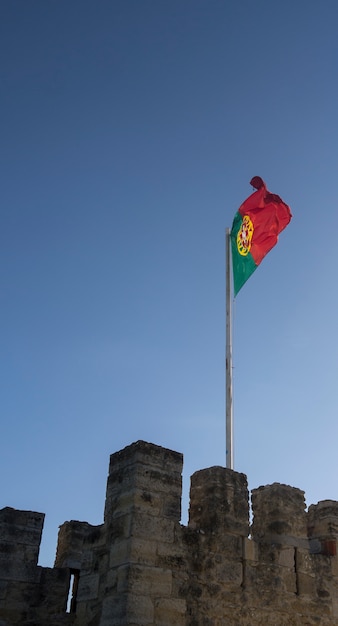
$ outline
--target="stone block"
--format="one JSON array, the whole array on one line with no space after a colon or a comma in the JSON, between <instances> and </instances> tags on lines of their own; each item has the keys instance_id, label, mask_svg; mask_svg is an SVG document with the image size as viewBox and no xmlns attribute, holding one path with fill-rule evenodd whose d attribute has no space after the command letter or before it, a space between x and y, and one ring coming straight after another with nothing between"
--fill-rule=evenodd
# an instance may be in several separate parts
<instances>
[{"instance_id":1,"label":"stone block","mask_svg":"<svg viewBox=\"0 0 338 626\"><path fill-rule=\"evenodd\" d=\"M42 531L45 515L41 513L30 511L17 510L10 507L6 507L0 510L0 529L3 524L8 525L6 529L16 527L21 528L24 530L31 529L36 530L40 533Z\"/></svg>"},{"instance_id":2,"label":"stone block","mask_svg":"<svg viewBox=\"0 0 338 626\"><path fill-rule=\"evenodd\" d=\"M114 598L110 597L104 598L102 606L102 612L98 626L142 626L155 625L154 618L154 608L152 600L146 596L128 596L125 594L119 594L119 596Z\"/></svg>"},{"instance_id":3,"label":"stone block","mask_svg":"<svg viewBox=\"0 0 338 626\"><path fill-rule=\"evenodd\" d=\"M157 546L157 550L156 565L160 567L165 569L180 570L185 567L187 567L187 556L182 546L176 542L173 543L159 542Z\"/></svg>"},{"instance_id":4,"label":"stone block","mask_svg":"<svg viewBox=\"0 0 338 626\"><path fill-rule=\"evenodd\" d=\"M12 581L7 583L6 594L4 600L0 604L0 615L2 616L9 611L15 610L18 611L27 611L29 607L30 602L36 602L38 598L39 585L25 582Z\"/></svg>"},{"instance_id":5,"label":"stone block","mask_svg":"<svg viewBox=\"0 0 338 626\"><path fill-rule=\"evenodd\" d=\"M118 596L114 595L109 596L102 598L102 610L100 619L99 626L126 626L127 598L126 594L119 594ZM86 623L86 621L80 621L80 624L84 626ZM86 617L86 613L84 613L84 620Z\"/></svg>"},{"instance_id":6,"label":"stone block","mask_svg":"<svg viewBox=\"0 0 338 626\"><path fill-rule=\"evenodd\" d=\"M297 590L299 595L305 595L314 598L316 597L316 585L315 576L311 575L301 572L297 572Z\"/></svg>"},{"instance_id":7,"label":"stone block","mask_svg":"<svg viewBox=\"0 0 338 626\"><path fill-rule=\"evenodd\" d=\"M231 584L238 586L242 585L243 579L243 567L241 562L225 561L219 564L215 563L212 569L212 574L217 584L222 584L226 585ZM211 574L208 579L211 580Z\"/></svg>"},{"instance_id":8,"label":"stone block","mask_svg":"<svg viewBox=\"0 0 338 626\"><path fill-rule=\"evenodd\" d=\"M154 607L152 599L146 594L144 595L134 595L134 594L128 598L125 624L129 625L138 626L144 626L157 624L154 620Z\"/></svg>"},{"instance_id":9,"label":"stone block","mask_svg":"<svg viewBox=\"0 0 338 626\"><path fill-rule=\"evenodd\" d=\"M167 543L171 543L174 542L174 534L175 522L169 519L161 517L155 517L146 513L133 518L130 531L133 538L140 538L146 540L150 538L156 541L163 541Z\"/></svg>"},{"instance_id":10,"label":"stone block","mask_svg":"<svg viewBox=\"0 0 338 626\"><path fill-rule=\"evenodd\" d=\"M290 569L294 571L295 567L295 549L292 547L282 547L280 551L278 561L279 565Z\"/></svg>"},{"instance_id":11,"label":"stone block","mask_svg":"<svg viewBox=\"0 0 338 626\"><path fill-rule=\"evenodd\" d=\"M6 596L6 594L8 586L8 583L9 582L0 580L0 600L4 600L4 599Z\"/></svg>"},{"instance_id":12,"label":"stone block","mask_svg":"<svg viewBox=\"0 0 338 626\"><path fill-rule=\"evenodd\" d=\"M209 553L223 555L230 560L241 560L243 557L243 541L244 537L240 535L215 532L205 532L201 529L196 531L196 535L198 538L198 550L204 552L205 554ZM189 532L186 537L189 543L192 537ZM188 547L192 550L197 547L192 544Z\"/></svg>"},{"instance_id":13,"label":"stone block","mask_svg":"<svg viewBox=\"0 0 338 626\"><path fill-rule=\"evenodd\" d=\"M245 560L254 561L254 562L258 560L258 544L253 540L248 538L244 538L243 545L243 559Z\"/></svg>"},{"instance_id":14,"label":"stone block","mask_svg":"<svg viewBox=\"0 0 338 626\"><path fill-rule=\"evenodd\" d=\"M186 626L186 601L181 599L159 599L155 600L154 623L158 626Z\"/></svg>"},{"instance_id":15,"label":"stone block","mask_svg":"<svg viewBox=\"0 0 338 626\"><path fill-rule=\"evenodd\" d=\"M331 559L330 558L331 563L331 567L332 575L338 579L338 556L336 556Z\"/></svg>"},{"instance_id":16,"label":"stone block","mask_svg":"<svg viewBox=\"0 0 338 626\"><path fill-rule=\"evenodd\" d=\"M150 539L142 539L138 537L133 537L130 547L130 563L141 564L152 566L155 566L156 562L157 554L157 542Z\"/></svg>"},{"instance_id":17,"label":"stone block","mask_svg":"<svg viewBox=\"0 0 338 626\"><path fill-rule=\"evenodd\" d=\"M81 576L80 574L77 598L79 602L95 599L98 597L99 584L99 574L92 574L88 575Z\"/></svg>"},{"instance_id":18,"label":"stone block","mask_svg":"<svg viewBox=\"0 0 338 626\"><path fill-rule=\"evenodd\" d=\"M8 556L0 555L0 579L9 581L26 582L32 582L39 583L41 570L34 563L26 563L19 558L13 559L15 558L9 559Z\"/></svg>"},{"instance_id":19,"label":"stone block","mask_svg":"<svg viewBox=\"0 0 338 626\"><path fill-rule=\"evenodd\" d=\"M111 546L110 550L109 567L111 568L126 564L129 562L130 546L130 539L122 539L114 542Z\"/></svg>"},{"instance_id":20,"label":"stone block","mask_svg":"<svg viewBox=\"0 0 338 626\"><path fill-rule=\"evenodd\" d=\"M298 590L297 583L297 579L296 574L294 570L285 567L281 567L279 571L279 574L281 579L284 586L285 591L288 593L296 594Z\"/></svg>"},{"instance_id":21,"label":"stone block","mask_svg":"<svg viewBox=\"0 0 338 626\"><path fill-rule=\"evenodd\" d=\"M114 567L129 563L152 565L155 565L156 561L157 546L157 542L149 540L141 539L136 537L131 540L125 540L114 543L110 550L110 567Z\"/></svg>"},{"instance_id":22,"label":"stone block","mask_svg":"<svg viewBox=\"0 0 338 626\"><path fill-rule=\"evenodd\" d=\"M109 525L107 535L107 540L109 544L129 538L131 534L132 519L132 515L126 514L128 515L122 515L116 518L112 519Z\"/></svg>"},{"instance_id":23,"label":"stone block","mask_svg":"<svg viewBox=\"0 0 338 626\"><path fill-rule=\"evenodd\" d=\"M160 468L181 473L183 462L183 456L182 454L160 446L140 440L126 447L122 450L111 455L109 473L110 474L115 470L120 470L131 464L137 463Z\"/></svg>"},{"instance_id":24,"label":"stone block","mask_svg":"<svg viewBox=\"0 0 338 626\"><path fill-rule=\"evenodd\" d=\"M72 569L81 569L82 572L88 572L92 570L94 565L94 555L93 550L88 550L88 549L83 551L81 558L80 567L76 567L75 563L74 565L69 564L68 566ZM71 563L71 560L69 560L69 563Z\"/></svg>"},{"instance_id":25,"label":"stone block","mask_svg":"<svg viewBox=\"0 0 338 626\"><path fill-rule=\"evenodd\" d=\"M176 494L180 500L181 494L181 474L173 473L170 469L166 470L162 467L154 468L142 467L142 472L139 466L135 472L134 481L134 486L146 492L158 492L164 497Z\"/></svg>"},{"instance_id":26,"label":"stone block","mask_svg":"<svg viewBox=\"0 0 338 626\"><path fill-rule=\"evenodd\" d=\"M335 595L332 600L332 610L334 618L338 621L338 599L337 595Z\"/></svg>"},{"instance_id":27,"label":"stone block","mask_svg":"<svg viewBox=\"0 0 338 626\"><path fill-rule=\"evenodd\" d=\"M111 568L106 574L104 587L103 585L103 594L104 596L108 596L110 594L115 594L117 590L118 578L118 568Z\"/></svg>"},{"instance_id":28,"label":"stone block","mask_svg":"<svg viewBox=\"0 0 338 626\"><path fill-rule=\"evenodd\" d=\"M22 549L22 546L30 546L36 550L39 548L40 544L42 528L20 526L3 522L0 526L0 552L2 549L2 545L5 544L13 546L14 549L18 550Z\"/></svg>"},{"instance_id":29,"label":"stone block","mask_svg":"<svg viewBox=\"0 0 338 626\"><path fill-rule=\"evenodd\" d=\"M44 615L50 615L61 614L66 612L70 581L70 572L68 568L42 568L40 585L39 586L39 606Z\"/></svg>"},{"instance_id":30,"label":"stone block","mask_svg":"<svg viewBox=\"0 0 338 626\"><path fill-rule=\"evenodd\" d=\"M157 567L151 567L131 565L121 566L118 570L117 593L123 593L128 592L132 594L143 595L149 595L149 597L170 597L172 589L172 571L161 569Z\"/></svg>"},{"instance_id":31,"label":"stone block","mask_svg":"<svg viewBox=\"0 0 338 626\"><path fill-rule=\"evenodd\" d=\"M133 486L129 487L129 489L121 493L120 484L115 493L110 493L110 520L125 514L134 515L144 512L155 516L162 515L172 518L173 514L172 507L180 506L180 501L176 495L166 494L152 490L152 491Z\"/></svg>"},{"instance_id":32,"label":"stone block","mask_svg":"<svg viewBox=\"0 0 338 626\"><path fill-rule=\"evenodd\" d=\"M177 497L177 494L176 490L174 494L170 493L166 495L162 502L161 515L175 521L180 522L181 516L181 497ZM180 493L182 488L180 484Z\"/></svg>"},{"instance_id":33,"label":"stone block","mask_svg":"<svg viewBox=\"0 0 338 626\"><path fill-rule=\"evenodd\" d=\"M314 555L310 554L308 550L297 548L295 554L295 561L296 571L304 573L304 574L313 575L314 571Z\"/></svg>"}]
</instances>

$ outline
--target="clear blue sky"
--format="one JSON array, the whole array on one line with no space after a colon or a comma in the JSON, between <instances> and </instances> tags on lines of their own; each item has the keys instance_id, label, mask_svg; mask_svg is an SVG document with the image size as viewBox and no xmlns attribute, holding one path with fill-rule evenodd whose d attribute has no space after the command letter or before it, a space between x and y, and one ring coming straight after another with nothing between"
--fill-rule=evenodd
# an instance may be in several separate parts
<instances>
[{"instance_id":1,"label":"clear blue sky","mask_svg":"<svg viewBox=\"0 0 338 626\"><path fill-rule=\"evenodd\" d=\"M290 205L294 217L277 244L236 297L234 316L235 469L247 474L251 488L277 481L304 489L308 505L322 499L338 499L337 474L338 399L337 272L338 132L338 5L336 0L63 0L4 0L0 5L1 113L1 219L0 223L1 375L0 505L47 513L39 563L53 565L58 526L70 518L102 523L109 455L140 438L185 453L183 519L187 518L189 475L204 467L225 464L224 346L225 342L224 232L242 201L251 193L250 178L257 174Z\"/></svg>"}]
</instances>

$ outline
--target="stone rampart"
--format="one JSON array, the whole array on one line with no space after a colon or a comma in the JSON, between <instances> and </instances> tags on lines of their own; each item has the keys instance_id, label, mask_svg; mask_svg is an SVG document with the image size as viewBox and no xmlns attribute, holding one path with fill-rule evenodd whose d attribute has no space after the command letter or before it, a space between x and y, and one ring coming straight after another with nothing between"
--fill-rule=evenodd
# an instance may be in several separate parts
<instances>
[{"instance_id":1,"label":"stone rampart","mask_svg":"<svg viewBox=\"0 0 338 626\"><path fill-rule=\"evenodd\" d=\"M224 626L327 626L338 625L338 567L336 549L338 530L338 502L324 501L305 509L304 493L298 489L277 483L252 490L253 524L249 525L249 498L246 475L221 467L214 467L196 472L191 479L189 521L187 526L181 526L181 494L182 454L140 441L111 456L103 524L96 526L76 521L65 522L60 528L54 569L41 568L37 564L44 514L4 509L0 513L0 626L50 626L66 624L77 626Z\"/></svg>"}]
</instances>

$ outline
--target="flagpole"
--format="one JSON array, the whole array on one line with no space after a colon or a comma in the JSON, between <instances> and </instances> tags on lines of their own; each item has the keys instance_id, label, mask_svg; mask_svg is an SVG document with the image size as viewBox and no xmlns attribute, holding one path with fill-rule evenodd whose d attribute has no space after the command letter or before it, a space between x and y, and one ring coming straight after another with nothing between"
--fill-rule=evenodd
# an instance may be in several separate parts
<instances>
[{"instance_id":1,"label":"flagpole","mask_svg":"<svg viewBox=\"0 0 338 626\"><path fill-rule=\"evenodd\" d=\"M226 259L226 355L225 381L226 389L226 467L232 470L234 466L233 451L233 409L232 386L232 310L231 287L231 251L230 228L226 228L225 238Z\"/></svg>"}]
</instances>

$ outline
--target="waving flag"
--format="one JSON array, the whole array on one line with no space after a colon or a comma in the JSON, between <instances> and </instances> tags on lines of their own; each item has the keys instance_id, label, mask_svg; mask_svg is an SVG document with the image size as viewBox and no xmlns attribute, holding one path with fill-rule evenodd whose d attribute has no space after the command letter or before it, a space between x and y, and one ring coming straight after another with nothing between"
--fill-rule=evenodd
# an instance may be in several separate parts
<instances>
[{"instance_id":1,"label":"waving flag","mask_svg":"<svg viewBox=\"0 0 338 626\"><path fill-rule=\"evenodd\" d=\"M260 177L256 176L249 183L257 190L245 200L238 210L234 218L231 233L231 241L234 287L235 296L247 280L255 270L265 256L277 243L279 234L290 222L292 215L290 209L278 195L273 194L268 191L264 182Z\"/></svg>"}]
</instances>

